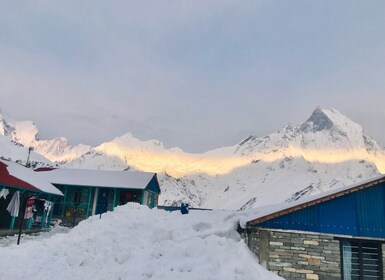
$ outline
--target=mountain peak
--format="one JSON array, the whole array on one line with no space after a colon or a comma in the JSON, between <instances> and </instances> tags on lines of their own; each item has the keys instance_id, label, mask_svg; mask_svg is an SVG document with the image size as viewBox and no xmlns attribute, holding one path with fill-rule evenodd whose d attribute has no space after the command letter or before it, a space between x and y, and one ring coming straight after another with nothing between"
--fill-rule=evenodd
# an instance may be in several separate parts
<instances>
[{"instance_id":1,"label":"mountain peak","mask_svg":"<svg viewBox=\"0 0 385 280\"><path fill-rule=\"evenodd\" d=\"M322 109L318 106L313 112L309 119L304 123L300 126L300 129L305 132L314 132L326 130L330 130L333 126L333 121L329 118L327 113Z\"/></svg>"},{"instance_id":2,"label":"mountain peak","mask_svg":"<svg viewBox=\"0 0 385 280\"><path fill-rule=\"evenodd\" d=\"M337 128L341 131L353 131L362 132L362 127L338 111L332 108L328 109L324 109L317 107L313 112L309 119L300 126L300 130L304 132L314 132L312 133L323 131L327 131L333 128Z\"/></svg>"},{"instance_id":3,"label":"mountain peak","mask_svg":"<svg viewBox=\"0 0 385 280\"><path fill-rule=\"evenodd\" d=\"M15 129L14 128L8 121L0 109L0 135L8 136L12 134L12 133Z\"/></svg>"}]
</instances>

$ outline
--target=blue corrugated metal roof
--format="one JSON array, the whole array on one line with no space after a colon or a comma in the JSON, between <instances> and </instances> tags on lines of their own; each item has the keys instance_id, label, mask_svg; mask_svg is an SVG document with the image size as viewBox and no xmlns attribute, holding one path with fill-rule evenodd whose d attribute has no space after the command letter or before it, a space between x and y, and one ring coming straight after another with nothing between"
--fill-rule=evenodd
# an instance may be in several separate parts
<instances>
[{"instance_id":1,"label":"blue corrugated metal roof","mask_svg":"<svg viewBox=\"0 0 385 280\"><path fill-rule=\"evenodd\" d=\"M303 208L293 212L259 223L254 224L255 226L282 229L300 230L336 234L385 238L385 183L383 182L371 187L363 189Z\"/></svg>"}]
</instances>

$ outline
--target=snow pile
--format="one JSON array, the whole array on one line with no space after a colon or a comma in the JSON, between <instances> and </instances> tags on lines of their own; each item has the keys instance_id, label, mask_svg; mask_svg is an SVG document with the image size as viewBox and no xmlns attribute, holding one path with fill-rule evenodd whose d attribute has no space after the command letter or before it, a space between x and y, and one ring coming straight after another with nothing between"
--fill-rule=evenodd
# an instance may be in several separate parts
<instances>
[{"instance_id":1,"label":"snow pile","mask_svg":"<svg viewBox=\"0 0 385 280\"><path fill-rule=\"evenodd\" d=\"M0 248L0 253L2 260L0 264L0 279L55 279L59 274L62 279L222 279L281 279L263 269L237 233L235 227L240 217L235 212L225 211L192 211L187 215L182 215L178 212L168 212L157 209L152 209L136 204L129 204L118 208L113 212L106 213L100 220L97 215L81 223L68 233L55 235L50 238L43 240L29 241L18 246L11 246Z\"/></svg>"}]
</instances>

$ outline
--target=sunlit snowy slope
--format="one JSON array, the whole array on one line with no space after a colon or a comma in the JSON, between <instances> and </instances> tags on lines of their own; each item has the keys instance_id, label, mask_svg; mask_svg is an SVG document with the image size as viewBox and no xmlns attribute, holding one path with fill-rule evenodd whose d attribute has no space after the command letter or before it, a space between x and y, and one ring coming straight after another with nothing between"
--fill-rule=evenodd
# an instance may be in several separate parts
<instances>
[{"instance_id":1,"label":"sunlit snowy slope","mask_svg":"<svg viewBox=\"0 0 385 280\"><path fill-rule=\"evenodd\" d=\"M35 152L43 156L53 162L58 162L56 163L64 162L75 159L87 152L91 150L91 146L83 145L71 146L68 142L66 138L62 137L49 140L40 140L38 134L38 130L35 124L31 121L17 121L10 117L0 112L0 137L5 136L14 142L25 147L33 147ZM15 158L24 161L26 160L26 152L24 155L12 156L11 152L11 158L15 160ZM0 156L8 156L1 152Z\"/></svg>"},{"instance_id":2,"label":"sunlit snowy slope","mask_svg":"<svg viewBox=\"0 0 385 280\"><path fill-rule=\"evenodd\" d=\"M332 188L360 181L385 172L385 149L364 133L362 127L334 109L325 109L317 108L306 122L294 127L288 126L277 132L263 137L249 136L236 145L217 149L200 154L189 154L178 148L167 149L157 140L142 141L134 137L129 133L95 147L80 145L73 147L63 138L52 140L38 140L36 127L30 122L7 121L4 116L0 125L0 140L8 139L9 143L3 146L20 144L35 147L35 151L52 162L59 163L64 167L76 168L116 170L137 170L158 172L162 191L159 204L179 204L183 201L197 207L233 209L243 209L290 200L295 200L300 197L318 193ZM21 152L17 152L15 147L15 152L11 151L4 156L14 159L22 159L20 154L26 154L25 149Z\"/></svg>"}]
</instances>

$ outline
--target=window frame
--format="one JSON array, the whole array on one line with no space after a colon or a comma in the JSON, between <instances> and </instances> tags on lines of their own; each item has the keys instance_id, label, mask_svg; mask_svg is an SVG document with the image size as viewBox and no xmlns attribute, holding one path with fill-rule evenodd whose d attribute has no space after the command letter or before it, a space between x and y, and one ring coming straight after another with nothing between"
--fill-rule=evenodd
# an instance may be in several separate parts
<instances>
[{"instance_id":1,"label":"window frame","mask_svg":"<svg viewBox=\"0 0 385 280\"><path fill-rule=\"evenodd\" d=\"M368 245L368 244L373 248L374 248L378 249L379 273L379 280L384 280L383 269L384 262L383 261L382 244L384 244L384 242L383 241L375 240L364 239L344 238L335 238L339 240L340 246L340 258L341 278L342 280L346 280L344 277L344 269L343 246L343 241L348 241L353 244L358 246L359 268L359 279L361 280L365 280L363 274L362 276L363 266L363 259L362 250L363 244Z\"/></svg>"}]
</instances>

